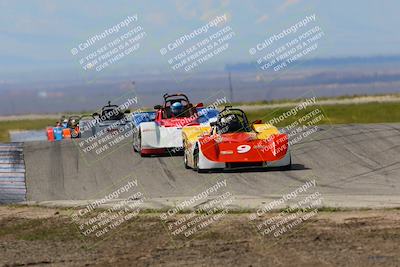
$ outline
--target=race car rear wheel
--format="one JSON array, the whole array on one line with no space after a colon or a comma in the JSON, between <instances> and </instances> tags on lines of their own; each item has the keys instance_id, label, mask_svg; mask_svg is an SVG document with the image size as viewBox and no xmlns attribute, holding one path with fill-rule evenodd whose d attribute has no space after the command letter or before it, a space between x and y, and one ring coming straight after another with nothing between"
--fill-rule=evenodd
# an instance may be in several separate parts
<instances>
[{"instance_id":1,"label":"race car rear wheel","mask_svg":"<svg viewBox=\"0 0 400 267\"><path fill-rule=\"evenodd\" d=\"M291 170L292 168L292 163L291 154L290 157L290 161L288 165L280 167L281 170Z\"/></svg>"}]
</instances>

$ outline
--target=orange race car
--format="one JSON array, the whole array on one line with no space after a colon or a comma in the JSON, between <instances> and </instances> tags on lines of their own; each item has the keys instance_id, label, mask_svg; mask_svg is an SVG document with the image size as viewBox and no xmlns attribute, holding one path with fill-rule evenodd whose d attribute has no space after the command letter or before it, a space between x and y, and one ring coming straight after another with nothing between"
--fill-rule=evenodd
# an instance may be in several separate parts
<instances>
[{"instance_id":1,"label":"orange race car","mask_svg":"<svg viewBox=\"0 0 400 267\"><path fill-rule=\"evenodd\" d=\"M182 130L184 146L184 163L186 168L192 168L200 172L213 169L224 169L258 167L279 167L285 169L291 168L291 156L287 134L280 133L277 128L269 124L264 124L260 121L256 121L250 124L245 114L242 110L233 108L228 106L218 114L217 121L208 126L185 126Z\"/></svg>"}]
</instances>

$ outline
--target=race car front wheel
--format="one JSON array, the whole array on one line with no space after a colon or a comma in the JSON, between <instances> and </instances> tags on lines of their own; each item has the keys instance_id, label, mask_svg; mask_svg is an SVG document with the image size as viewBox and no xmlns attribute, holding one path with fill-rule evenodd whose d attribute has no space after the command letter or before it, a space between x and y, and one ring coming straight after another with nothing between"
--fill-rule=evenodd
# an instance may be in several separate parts
<instances>
[{"instance_id":1,"label":"race car front wheel","mask_svg":"<svg viewBox=\"0 0 400 267\"><path fill-rule=\"evenodd\" d=\"M141 139L141 135L139 131L138 140L138 151L141 157L148 157L149 155L142 153Z\"/></svg>"},{"instance_id":2,"label":"race car front wheel","mask_svg":"<svg viewBox=\"0 0 400 267\"><path fill-rule=\"evenodd\" d=\"M197 170L198 173L202 173L206 172L206 171L200 168L199 167L199 149L198 145L196 145L193 156L194 164L194 169Z\"/></svg>"},{"instance_id":3,"label":"race car front wheel","mask_svg":"<svg viewBox=\"0 0 400 267\"><path fill-rule=\"evenodd\" d=\"M135 136L135 132L133 135L133 148L135 152L139 152L136 145L137 138Z\"/></svg>"},{"instance_id":4,"label":"race car front wheel","mask_svg":"<svg viewBox=\"0 0 400 267\"><path fill-rule=\"evenodd\" d=\"M184 151L184 165L185 169L190 169L190 166L189 168L188 163L186 151Z\"/></svg>"},{"instance_id":5,"label":"race car front wheel","mask_svg":"<svg viewBox=\"0 0 400 267\"><path fill-rule=\"evenodd\" d=\"M135 152L140 153L141 147L141 137L140 128L136 128L136 127L134 128L138 131L134 131L133 136L133 147Z\"/></svg>"}]
</instances>

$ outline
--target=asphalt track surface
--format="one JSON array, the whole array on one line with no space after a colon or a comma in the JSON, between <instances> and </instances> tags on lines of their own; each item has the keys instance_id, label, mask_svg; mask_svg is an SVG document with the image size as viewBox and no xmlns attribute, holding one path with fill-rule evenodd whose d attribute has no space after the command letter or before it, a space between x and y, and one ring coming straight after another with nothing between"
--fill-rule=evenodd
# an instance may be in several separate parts
<instances>
[{"instance_id":1,"label":"asphalt track surface","mask_svg":"<svg viewBox=\"0 0 400 267\"><path fill-rule=\"evenodd\" d=\"M100 199L131 181L137 180L139 186L136 190L141 192L146 208L166 208L171 207L202 192L217 182L226 180L226 187L221 188L215 195L228 191L236 198L230 207L240 209L253 209L277 199L303 185L307 181L315 179L317 185L305 193L319 192L323 199L323 206L332 207L368 208L385 207L400 207L400 124L370 124L366 125L347 125L321 126L317 132L292 147L292 155L293 169L288 171L272 170L244 170L231 172L199 173L184 168L182 156L142 158L132 150L131 140L104 157L82 154L73 140L54 143L40 141L24 143L24 152L26 168L27 199L29 203L53 206L68 206L81 205L89 200ZM121 194L119 198L126 198L132 195L132 191Z\"/></svg>"}]
</instances>

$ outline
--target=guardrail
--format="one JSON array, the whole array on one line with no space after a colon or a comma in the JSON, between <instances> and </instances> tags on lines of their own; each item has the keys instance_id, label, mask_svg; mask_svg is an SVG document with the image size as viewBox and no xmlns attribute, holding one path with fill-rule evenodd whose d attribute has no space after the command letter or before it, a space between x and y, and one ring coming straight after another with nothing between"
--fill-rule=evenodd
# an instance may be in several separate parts
<instances>
[{"instance_id":1,"label":"guardrail","mask_svg":"<svg viewBox=\"0 0 400 267\"><path fill-rule=\"evenodd\" d=\"M24 201L26 200L25 168L24 158L23 153L23 143L0 143L0 204L14 203Z\"/></svg>"}]
</instances>

